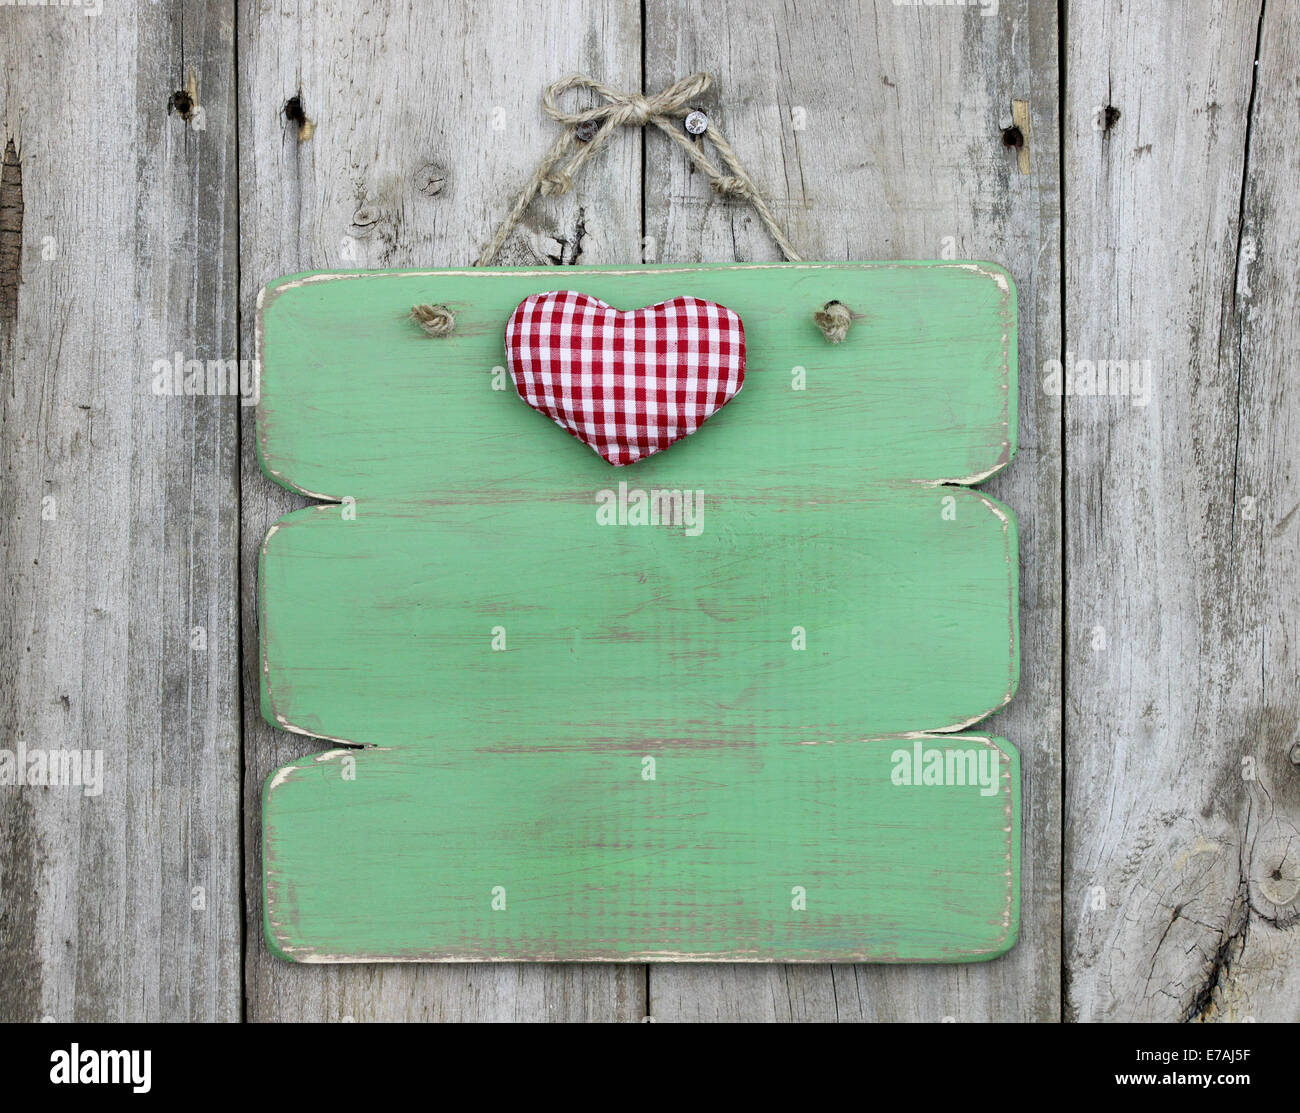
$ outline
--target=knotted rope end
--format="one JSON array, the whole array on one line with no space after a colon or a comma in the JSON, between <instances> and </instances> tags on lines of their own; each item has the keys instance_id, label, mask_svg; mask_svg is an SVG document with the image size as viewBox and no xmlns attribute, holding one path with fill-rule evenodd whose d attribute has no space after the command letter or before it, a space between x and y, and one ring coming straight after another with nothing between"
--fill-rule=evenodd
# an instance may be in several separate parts
<instances>
[{"instance_id":1,"label":"knotted rope end","mask_svg":"<svg viewBox=\"0 0 1300 1113\"><path fill-rule=\"evenodd\" d=\"M840 344L846 339L853 322L854 314L847 306L835 299L826 304L814 314L814 322L827 341L832 344Z\"/></svg>"},{"instance_id":2,"label":"knotted rope end","mask_svg":"<svg viewBox=\"0 0 1300 1113\"><path fill-rule=\"evenodd\" d=\"M430 338L445 338L454 331L454 313L445 305L422 304L413 306L409 315Z\"/></svg>"}]
</instances>

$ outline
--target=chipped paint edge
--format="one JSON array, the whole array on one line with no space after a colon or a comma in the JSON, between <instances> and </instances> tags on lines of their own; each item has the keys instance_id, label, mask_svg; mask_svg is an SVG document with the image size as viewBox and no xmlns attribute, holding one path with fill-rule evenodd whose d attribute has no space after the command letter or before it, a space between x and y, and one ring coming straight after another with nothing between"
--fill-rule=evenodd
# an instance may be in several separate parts
<instances>
[{"instance_id":1,"label":"chipped paint edge","mask_svg":"<svg viewBox=\"0 0 1300 1113\"><path fill-rule=\"evenodd\" d=\"M265 930L269 947L281 958L305 964L534 961L643 963L648 962L825 963L826 955L779 959L750 952L714 952L699 954L647 950L632 955L594 954L575 957L509 954L488 956L433 952L410 955L356 955L321 953L310 947L289 944L273 920L275 897L270 865L264 850L263 867ZM715 269L757 270L770 269L819 270L891 269L924 266L960 268L990 278L1000 289L1007 326L1003 332L1003 452L991 467L963 477L917 481L929 487L952 485L970 488L1008 467L1015 454L1011 408L1012 338L1018 334L1014 298L1014 284L1006 269L981 261L912 261L840 263L819 262L654 266L660 274L691 273ZM321 272L271 281L258 291L254 328L259 403L256 409L255 446L261 470L279 485L326 504L337 504L341 499L297 485L270 464L266 455L261 378L265 365L265 314L271 302L288 290L324 281L398 276L433 277L551 276L555 268L472 268L460 269ZM1001 937L989 948L942 960L945 964L989 960L1008 952L1018 939L1017 895L1020 872L1015 868L1015 840L1019 826L1019 799L1010 783L1011 769L1018 767L1019 751L1009 743L981 735L970 739L996 748L1006 760L1006 790L1008 882ZM264 784L263 811L271 792L288 781L295 770L308 767L303 761L321 762L367 749L386 749L304 730L275 710L267 681L262 685L272 709L274 724L289 732L342 745L277 769ZM954 726L873 738L866 741L908 738L929 740L956 739L959 733L1009 704L1018 686L1018 590L1013 576L1010 640L1012 673L1005 698L988 710ZM976 495L1001 521L1009 549L1013 518L1009 509L976 491ZM894 959L857 952L835 960L887 964L925 964L919 959ZM649 267L572 269L615 276L643 274ZM265 559L267 544L285 520L271 526L259 550L259 562ZM260 663L264 679L267 666L264 628L259 630ZM259 568L259 610L262 614L262 579Z\"/></svg>"},{"instance_id":2,"label":"chipped paint edge","mask_svg":"<svg viewBox=\"0 0 1300 1113\"><path fill-rule=\"evenodd\" d=\"M263 847L263 922L268 948L282 960L302 964L488 963L493 962L590 963L636 964L654 962L697 963L800 964L848 962L888 965L950 965L992 961L1008 953L1019 942L1019 912L1020 869L1018 858L1021 823L1019 749L1001 736L937 734L926 732L905 732L865 737L863 743L886 743L904 740L977 743L998 751L1003 767L1003 813L1006 818L1006 891L1000 935L988 946L933 960L890 957L866 952L800 957L777 957L754 950L726 952L676 952L665 950L650 950L631 953L592 952L579 955L559 955L534 953L468 954L453 950L398 954L367 954L321 951L308 944L290 943L275 915L279 894L267 848ZM355 749L336 749L298 759L276 770L265 782L261 801L264 822L271 792L289 781L293 772L344 756L357 756ZM384 752L392 747L370 747Z\"/></svg>"}]
</instances>

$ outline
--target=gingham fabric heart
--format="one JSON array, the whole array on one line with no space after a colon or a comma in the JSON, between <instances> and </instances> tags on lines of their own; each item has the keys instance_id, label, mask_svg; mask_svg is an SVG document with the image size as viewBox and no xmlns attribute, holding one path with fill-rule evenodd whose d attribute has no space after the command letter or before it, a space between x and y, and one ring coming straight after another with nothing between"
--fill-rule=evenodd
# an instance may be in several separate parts
<instances>
[{"instance_id":1,"label":"gingham fabric heart","mask_svg":"<svg viewBox=\"0 0 1300 1113\"><path fill-rule=\"evenodd\" d=\"M714 303L687 295L634 311L620 311L589 295L572 291L553 291L530 296L513 311L506 328L506 351L512 377L520 398L589 446L613 466L625 465L663 450L693 431L738 393L744 381L745 343L743 326L737 313Z\"/></svg>"}]
</instances>

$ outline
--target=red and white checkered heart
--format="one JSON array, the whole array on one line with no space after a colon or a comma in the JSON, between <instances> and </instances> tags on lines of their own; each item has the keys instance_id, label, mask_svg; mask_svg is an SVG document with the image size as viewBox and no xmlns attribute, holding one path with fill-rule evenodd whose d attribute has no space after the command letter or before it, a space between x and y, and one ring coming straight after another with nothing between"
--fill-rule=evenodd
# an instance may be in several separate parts
<instances>
[{"instance_id":1,"label":"red and white checkered heart","mask_svg":"<svg viewBox=\"0 0 1300 1113\"><path fill-rule=\"evenodd\" d=\"M691 433L737 394L744 381L745 343L743 326L737 313L709 301L685 296L633 311L620 311L591 296L572 291L553 291L530 296L513 311L506 328L506 350L512 378L521 398L618 467L659 452Z\"/></svg>"}]
</instances>

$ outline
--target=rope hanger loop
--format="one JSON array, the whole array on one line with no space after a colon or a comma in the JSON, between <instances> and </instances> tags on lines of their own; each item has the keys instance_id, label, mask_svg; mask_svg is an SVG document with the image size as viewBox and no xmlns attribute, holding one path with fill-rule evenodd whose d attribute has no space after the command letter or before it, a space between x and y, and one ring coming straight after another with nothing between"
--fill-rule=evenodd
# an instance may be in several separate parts
<instances>
[{"instance_id":1,"label":"rope hanger loop","mask_svg":"<svg viewBox=\"0 0 1300 1113\"><path fill-rule=\"evenodd\" d=\"M723 197L749 201L786 260L801 261L767 203L732 148L710 120L704 133L716 152L721 168L676 123L691 111L690 105L713 85L712 75L698 72L673 83L655 95L620 91L585 75L573 74L555 81L543 92L542 103L545 113L565 128L548 150L493 237L476 260L475 266L490 266L538 193L554 197L569 192L578 172L603 147L618 128L654 125L678 145L708 178L714 191ZM559 104L560 97L575 89L589 90L606 102L577 112L566 112ZM597 130L586 139L579 129L589 132L593 123Z\"/></svg>"}]
</instances>

